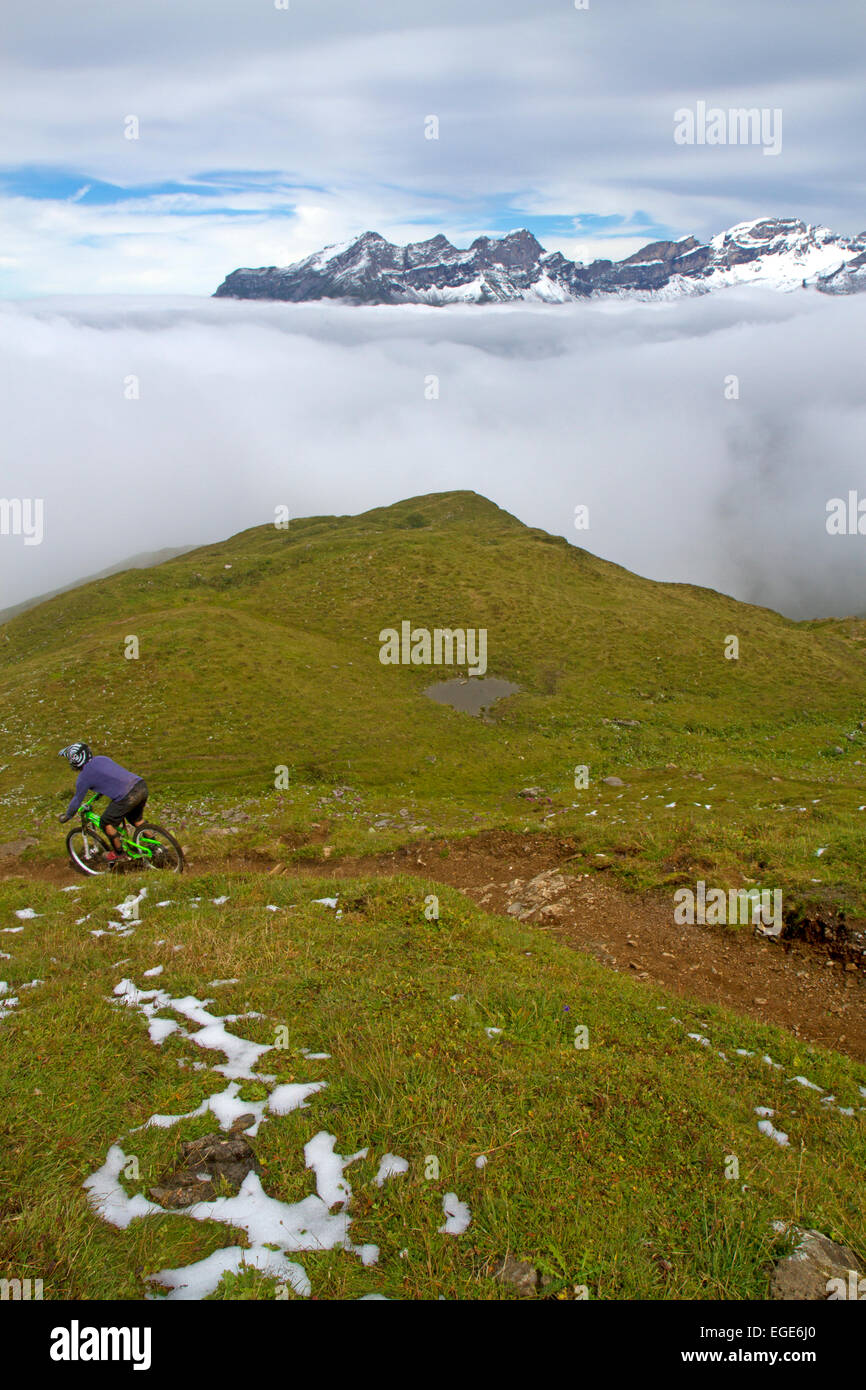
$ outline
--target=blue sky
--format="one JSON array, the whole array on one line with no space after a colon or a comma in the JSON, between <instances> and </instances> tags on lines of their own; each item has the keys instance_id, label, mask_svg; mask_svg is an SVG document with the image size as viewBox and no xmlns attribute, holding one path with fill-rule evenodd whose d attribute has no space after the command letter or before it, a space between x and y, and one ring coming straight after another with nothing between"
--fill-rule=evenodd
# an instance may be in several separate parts
<instances>
[{"instance_id":1,"label":"blue sky","mask_svg":"<svg viewBox=\"0 0 866 1390\"><path fill-rule=\"evenodd\" d=\"M86 174L48 166L23 166L19 168L0 168L0 189L6 197L85 204L89 207L108 207L176 199L175 216L210 216L213 210L208 200L220 200L220 215L245 217L258 216L259 208L231 206L231 194L252 195L266 191L270 196L269 211L274 215L293 216L297 207L294 197L310 190L304 186L291 187L280 170L210 171L194 174L186 182L168 181L123 187L96 179L87 180ZM613 238L666 234L670 229L655 223L647 213L639 210L630 217L587 213L581 215L543 214L528 211L517 196L506 192L473 201L473 206L464 210L464 215L481 219L486 233L498 235L529 224L537 239L603 235ZM418 224L426 228L429 219L423 216ZM284 198L283 206L276 200Z\"/></svg>"},{"instance_id":2,"label":"blue sky","mask_svg":"<svg viewBox=\"0 0 866 1390\"><path fill-rule=\"evenodd\" d=\"M87 0L73 7L51 0L7 19L0 87L0 295L18 297L72 293L209 293L237 265L284 264L370 228L398 242L444 232L457 245L526 225L545 246L582 260L629 255L648 241L692 233L705 238L734 223L764 215L795 215L850 235L866 228L861 137L866 104L864 8L859 0L828 0L819 8L777 0L730 0L724 11L683 0L593 0L581 11L561 0L442 0L431 9L385 0L361 8L351 0L292 0L289 10L237 0L152 0L142 7ZM782 153L771 160L755 148L684 148L673 141L674 112L697 103L779 108L785 121ZM439 121L438 140L424 137L430 115ZM124 136L130 115L140 123L137 140Z\"/></svg>"}]
</instances>

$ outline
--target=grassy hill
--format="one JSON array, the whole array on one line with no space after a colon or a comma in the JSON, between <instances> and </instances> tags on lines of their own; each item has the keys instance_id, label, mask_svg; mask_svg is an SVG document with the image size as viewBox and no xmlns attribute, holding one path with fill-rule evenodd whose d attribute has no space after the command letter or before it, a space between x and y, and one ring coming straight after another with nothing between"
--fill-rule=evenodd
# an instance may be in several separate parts
<instances>
[{"instance_id":1,"label":"grassy hill","mask_svg":"<svg viewBox=\"0 0 866 1390\"><path fill-rule=\"evenodd\" d=\"M133 568L140 569L158 565L178 555L186 553L194 547L185 546L173 548L165 548L159 551L128 557L122 562L114 564L87 578L51 591L0 611L0 626L10 621L24 612L70 590Z\"/></svg>"},{"instance_id":2,"label":"grassy hill","mask_svg":"<svg viewBox=\"0 0 866 1390\"><path fill-rule=\"evenodd\" d=\"M30 835L35 843L0 879L0 1097L6 1141L0 1150L0 1275L45 1280L45 1298L141 1298L154 1288L147 1276L210 1260L209 1297L241 1299L282 1297L282 1277L239 1265L238 1254L300 1265L314 1297L491 1298L515 1296L492 1276L506 1253L532 1262L549 1297L607 1299L766 1298L773 1261L788 1248L774 1221L818 1228L866 1255L862 1207L864 1066L768 1024L672 994L578 952L542 930L489 914L431 878L329 879L326 860L431 839L426 866L444 841L487 828L546 830L580 847L565 873L612 867L625 886L671 893L679 882L782 886L790 898L863 912L865 625L854 620L796 623L701 588L652 583L522 523L471 492L420 497L357 517L317 517L254 529L151 569L99 580L37 606L0 628L0 842ZM80 736L147 775L157 815L180 830L192 862L188 877L83 881L75 892L48 881L63 844L56 821L72 780L56 750ZM178 1167L180 1145L218 1127L209 1103L265 1116L253 1138L268 1213L303 1226L293 1246L283 1226L244 1228L227 1192L198 1217L162 1210L113 1226L90 1205L82 1184L99 1171L125 1218ZM416 627L486 627L489 673L521 686L484 721L432 702L423 691L444 669L380 664L378 632L408 619ZM305 1225L315 1184L303 1147L325 1134L348 1157L350 1245L324 1249ZM226 1081L221 1019L233 1036L270 1050ZM463 1234L442 1230L449 1193L470 1210ZM283 1088L322 1083L301 1108L279 1109ZM120 916L119 896L148 887L137 921ZM405 1174L375 1183L386 1153L406 1160ZM123 978L162 994L120 1002ZM256 859L289 866L283 878L255 871ZM758 1106L789 1142L758 1131ZM277 767L289 768L288 787L274 787ZM735 635L740 659L723 655Z\"/></svg>"},{"instance_id":3,"label":"grassy hill","mask_svg":"<svg viewBox=\"0 0 866 1390\"><path fill-rule=\"evenodd\" d=\"M866 624L856 620L797 622L701 588L650 582L515 519L473 492L418 497L354 517L315 517L255 528L145 571L132 570L55 597L0 627L0 720L5 756L0 778L0 841L34 836L36 858L59 852L58 835L47 818L63 806L70 780L55 752L72 737L83 737L147 776L157 809L180 824L193 853L260 849L316 855L322 823L336 849L367 848L395 844L413 823L456 834L489 824L543 824L580 835L588 855L614 854L618 872L635 884L666 884L696 867L731 883L755 879L862 911L865 754L860 722L866 715ZM422 691L446 669L380 664L378 633L407 619L415 626L486 628L489 672L521 686L486 723L430 701ZM233 837L205 837L207 817L240 807L253 818ZM575 791L574 768L588 765L591 785ZM275 791L275 768L289 768L289 789ZM530 803L517 795L526 786L540 787L545 796ZM739 659L724 658L729 636L739 639ZM124 658L129 635L138 638L139 658ZM611 773L627 782L620 792L602 785Z\"/></svg>"}]
</instances>

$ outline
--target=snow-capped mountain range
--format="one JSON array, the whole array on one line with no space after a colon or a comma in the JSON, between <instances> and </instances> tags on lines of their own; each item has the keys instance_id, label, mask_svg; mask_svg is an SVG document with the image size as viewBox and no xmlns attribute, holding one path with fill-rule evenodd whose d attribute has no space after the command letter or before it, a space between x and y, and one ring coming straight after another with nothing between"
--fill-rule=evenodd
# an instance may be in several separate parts
<instances>
[{"instance_id":1,"label":"snow-capped mountain range","mask_svg":"<svg viewBox=\"0 0 866 1390\"><path fill-rule=\"evenodd\" d=\"M279 300L296 302L329 299L358 304L407 304L489 303L522 300L555 304L608 295L655 299L706 293L731 286L755 285L784 292L808 286L829 294L848 294L866 290L866 231L851 239L795 219L766 218L740 224L703 243L690 236L674 241L657 241L621 261L596 260L587 265L545 250L528 229L515 230L500 238L478 237L467 250L456 249L444 235L398 247L371 230L348 242L327 248L290 266L233 270L216 291L216 297Z\"/></svg>"}]
</instances>

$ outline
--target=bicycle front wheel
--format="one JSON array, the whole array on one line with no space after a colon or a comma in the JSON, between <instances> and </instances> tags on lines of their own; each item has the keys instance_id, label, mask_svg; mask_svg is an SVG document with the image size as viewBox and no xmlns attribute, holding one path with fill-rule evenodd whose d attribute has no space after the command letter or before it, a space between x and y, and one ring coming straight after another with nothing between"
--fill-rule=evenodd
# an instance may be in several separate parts
<instances>
[{"instance_id":1,"label":"bicycle front wheel","mask_svg":"<svg viewBox=\"0 0 866 1390\"><path fill-rule=\"evenodd\" d=\"M71 861L78 870L89 875L107 874L111 869L105 858L109 850L108 844L93 829L77 826L66 837L66 847Z\"/></svg>"},{"instance_id":2,"label":"bicycle front wheel","mask_svg":"<svg viewBox=\"0 0 866 1390\"><path fill-rule=\"evenodd\" d=\"M140 854L142 867L166 870L177 873L183 872L185 862L183 852L179 844L169 832L159 825L146 823L138 827L134 837L134 843Z\"/></svg>"}]
</instances>

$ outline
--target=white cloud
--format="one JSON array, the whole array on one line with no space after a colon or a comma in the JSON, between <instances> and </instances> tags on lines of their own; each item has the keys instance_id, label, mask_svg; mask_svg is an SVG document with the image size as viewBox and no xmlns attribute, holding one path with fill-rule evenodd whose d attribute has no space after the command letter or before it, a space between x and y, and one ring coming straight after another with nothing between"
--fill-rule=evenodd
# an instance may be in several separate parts
<instances>
[{"instance_id":1,"label":"white cloud","mask_svg":"<svg viewBox=\"0 0 866 1390\"><path fill-rule=\"evenodd\" d=\"M436 490L473 487L520 517L652 578L700 583L795 614L862 612L863 538L826 535L826 501L862 486L866 420L862 391L866 296L832 300L807 292L785 295L729 291L711 297L664 305L611 302L558 307L352 309L345 306L260 304L119 296L103 300L35 300L0 311L0 371L6 387L4 494L45 498L45 541L27 548L18 537L0 537L3 607L141 551L218 539L273 517L274 507L285 502L293 515L347 513ZM590 506L590 531L573 531L575 505ZM440 377L440 399L424 400L425 377ZM725 377L739 376L740 400L725 400ZM141 399L125 400L124 381L137 376Z\"/></svg>"}]
</instances>

